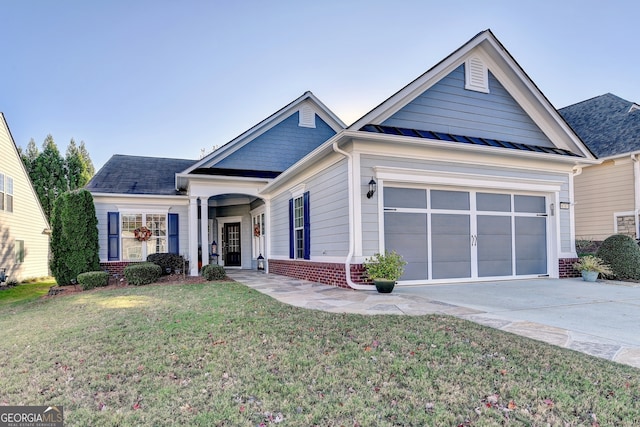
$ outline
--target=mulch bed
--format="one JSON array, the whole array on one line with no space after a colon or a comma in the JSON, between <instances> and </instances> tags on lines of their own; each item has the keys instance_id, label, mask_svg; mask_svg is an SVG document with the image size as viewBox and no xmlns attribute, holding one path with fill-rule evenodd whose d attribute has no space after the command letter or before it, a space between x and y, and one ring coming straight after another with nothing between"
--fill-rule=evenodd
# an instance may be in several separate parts
<instances>
[{"instance_id":1,"label":"mulch bed","mask_svg":"<svg viewBox=\"0 0 640 427\"><path fill-rule=\"evenodd\" d=\"M70 295L82 292L89 292L110 289L126 288L132 286L128 284L125 278L116 279L112 277L109 280L109 285L105 287L100 287L85 291L79 285L57 286L50 287L49 294L44 296L43 298L48 298L66 295ZM157 281L145 286L155 286L179 284L200 284L210 282L201 276L186 276L174 274L169 275L162 275ZM233 279L227 277L223 281L233 281Z\"/></svg>"}]
</instances>

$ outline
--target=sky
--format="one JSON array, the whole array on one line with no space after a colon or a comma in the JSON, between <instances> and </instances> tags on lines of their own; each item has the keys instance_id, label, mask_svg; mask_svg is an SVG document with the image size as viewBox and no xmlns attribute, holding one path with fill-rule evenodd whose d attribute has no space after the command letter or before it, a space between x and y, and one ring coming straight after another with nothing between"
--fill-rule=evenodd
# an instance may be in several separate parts
<instances>
[{"instance_id":1,"label":"sky","mask_svg":"<svg viewBox=\"0 0 640 427\"><path fill-rule=\"evenodd\" d=\"M520 0L516 1L422 0L323 0L319 1L295 0L0 0L0 104L16 144L24 149L32 138L40 149L47 135L52 135L63 157L71 139L84 143L97 171L113 154L195 159L234 138L310 90L348 126L481 32L490 29L554 106L560 108L609 92L627 100L640 103L638 23L640 4L637 0Z\"/></svg>"}]
</instances>

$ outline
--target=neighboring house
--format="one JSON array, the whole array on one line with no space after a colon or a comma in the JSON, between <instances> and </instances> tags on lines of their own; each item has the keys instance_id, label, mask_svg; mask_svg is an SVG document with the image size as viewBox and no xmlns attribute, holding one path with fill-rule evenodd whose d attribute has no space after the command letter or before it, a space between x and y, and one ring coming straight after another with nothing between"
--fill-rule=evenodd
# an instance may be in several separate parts
<instances>
[{"instance_id":1,"label":"neighboring house","mask_svg":"<svg viewBox=\"0 0 640 427\"><path fill-rule=\"evenodd\" d=\"M608 93L558 110L587 146L603 162L583 168L575 178L575 205L576 239L602 241L611 235L621 233L639 240L640 187L640 105Z\"/></svg>"},{"instance_id":2,"label":"neighboring house","mask_svg":"<svg viewBox=\"0 0 640 427\"><path fill-rule=\"evenodd\" d=\"M156 236L172 236L170 225L154 231L150 242L132 242L134 229L143 225L154 228L147 215L168 223L175 214L175 245L166 247L195 261L202 251L201 263L218 262L228 268L256 269L256 259L263 254L269 272L362 289L364 260L378 251L397 250L408 262L401 284L456 282L566 275L574 258L573 179L576 169L598 162L490 30L481 33L347 128L309 92L245 133L175 175L173 194L160 194L148 186L143 168L161 168L153 159L140 159L131 171L121 164L113 168L109 163L123 161L127 156L114 156L87 186L95 198L101 241L101 259L107 266L144 258ZM119 190L120 174L137 175L128 192ZM191 274L198 274L198 264L191 262ZM129 255L126 248L143 246Z\"/></svg>"},{"instance_id":3,"label":"neighboring house","mask_svg":"<svg viewBox=\"0 0 640 427\"><path fill-rule=\"evenodd\" d=\"M43 210L40 204L30 179L21 159L17 148L3 114L0 112L0 269L5 269L7 277L19 281L32 278L49 276L49 240L50 228Z\"/></svg>"}]
</instances>

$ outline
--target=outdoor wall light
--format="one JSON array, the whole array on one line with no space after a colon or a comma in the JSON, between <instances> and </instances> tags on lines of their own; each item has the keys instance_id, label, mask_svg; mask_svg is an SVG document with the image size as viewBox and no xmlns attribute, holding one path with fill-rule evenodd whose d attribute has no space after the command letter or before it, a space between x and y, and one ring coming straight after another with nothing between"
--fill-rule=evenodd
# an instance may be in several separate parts
<instances>
[{"instance_id":1,"label":"outdoor wall light","mask_svg":"<svg viewBox=\"0 0 640 427\"><path fill-rule=\"evenodd\" d=\"M257 260L257 269L260 271L265 271L264 258L261 253L258 257Z\"/></svg>"},{"instance_id":2,"label":"outdoor wall light","mask_svg":"<svg viewBox=\"0 0 640 427\"><path fill-rule=\"evenodd\" d=\"M375 181L372 177L368 184L369 188L369 190L366 197L370 199L375 193L377 186L376 182Z\"/></svg>"},{"instance_id":3,"label":"outdoor wall light","mask_svg":"<svg viewBox=\"0 0 640 427\"><path fill-rule=\"evenodd\" d=\"M560 202L560 209L567 210L565 209L570 209L570 203L568 202Z\"/></svg>"}]
</instances>

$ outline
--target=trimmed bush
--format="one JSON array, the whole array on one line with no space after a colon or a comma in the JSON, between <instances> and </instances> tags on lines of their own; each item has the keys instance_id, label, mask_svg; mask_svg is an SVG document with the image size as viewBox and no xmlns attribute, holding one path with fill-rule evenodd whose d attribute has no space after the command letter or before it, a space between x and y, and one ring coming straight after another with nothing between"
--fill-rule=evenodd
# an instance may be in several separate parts
<instances>
[{"instance_id":1,"label":"trimmed bush","mask_svg":"<svg viewBox=\"0 0 640 427\"><path fill-rule=\"evenodd\" d=\"M108 285L109 275L107 272L101 271L93 271L79 274L77 280L81 286L83 290L87 290L92 289L96 287L103 287Z\"/></svg>"},{"instance_id":2,"label":"trimmed bush","mask_svg":"<svg viewBox=\"0 0 640 427\"><path fill-rule=\"evenodd\" d=\"M221 280L226 277L226 273L223 267L219 265L215 264L210 264L202 267L201 275L207 280Z\"/></svg>"},{"instance_id":3,"label":"trimmed bush","mask_svg":"<svg viewBox=\"0 0 640 427\"><path fill-rule=\"evenodd\" d=\"M162 271L162 275L166 275L181 269L186 268L184 260L182 256L177 254L167 253L155 253L157 254L152 254L147 257L147 262L151 262L160 266ZM170 268L169 272L166 271Z\"/></svg>"},{"instance_id":4,"label":"trimmed bush","mask_svg":"<svg viewBox=\"0 0 640 427\"><path fill-rule=\"evenodd\" d=\"M622 280L630 279L633 280L640 280L640 248L634 239L626 235L618 234L609 237L603 242L597 252L597 256L607 263L611 268L615 277Z\"/></svg>"},{"instance_id":5,"label":"trimmed bush","mask_svg":"<svg viewBox=\"0 0 640 427\"><path fill-rule=\"evenodd\" d=\"M129 284L137 286L149 284L155 282L161 275L161 268L159 265L149 262L144 262L146 263L132 264L124 268L124 276Z\"/></svg>"},{"instance_id":6,"label":"trimmed bush","mask_svg":"<svg viewBox=\"0 0 640 427\"><path fill-rule=\"evenodd\" d=\"M52 218L51 252L50 269L59 286L69 285L75 281L80 273L100 270L99 259L99 247L97 221L93 199L91 193L85 189L81 189L61 194L55 201Z\"/></svg>"}]
</instances>

